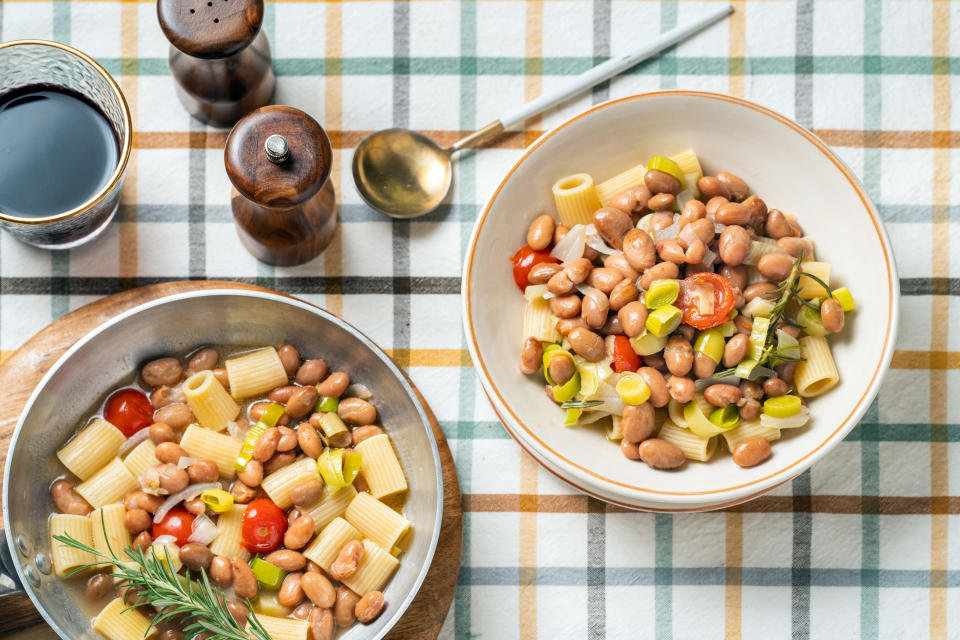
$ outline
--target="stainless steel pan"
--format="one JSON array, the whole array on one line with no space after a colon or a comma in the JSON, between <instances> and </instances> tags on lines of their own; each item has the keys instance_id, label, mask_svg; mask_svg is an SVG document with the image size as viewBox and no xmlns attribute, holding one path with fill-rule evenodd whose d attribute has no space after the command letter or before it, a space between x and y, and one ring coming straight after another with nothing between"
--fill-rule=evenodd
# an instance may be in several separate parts
<instances>
[{"instance_id":1,"label":"stainless steel pan","mask_svg":"<svg viewBox=\"0 0 960 640\"><path fill-rule=\"evenodd\" d=\"M25 591L52 628L64 639L78 640L100 638L72 598L83 598L82 589L56 578L50 571L47 517L54 509L49 493L51 481L65 472L54 453L113 387L132 379L138 366L151 358L208 344L250 346L291 342L305 355L320 357L371 388L382 423L387 425L409 479L410 491L405 508L414 530L412 542L385 593L388 609L372 625L357 625L342 637L351 640L380 639L399 620L424 580L438 541L442 511L442 471L436 443L425 412L400 370L375 344L351 326L330 314L304 302L269 293L222 290L211 290L174 295L138 307L115 317L83 338L63 355L40 382L23 411L10 444L3 484L3 514L7 544L0 543L0 596Z\"/></svg>"}]
</instances>

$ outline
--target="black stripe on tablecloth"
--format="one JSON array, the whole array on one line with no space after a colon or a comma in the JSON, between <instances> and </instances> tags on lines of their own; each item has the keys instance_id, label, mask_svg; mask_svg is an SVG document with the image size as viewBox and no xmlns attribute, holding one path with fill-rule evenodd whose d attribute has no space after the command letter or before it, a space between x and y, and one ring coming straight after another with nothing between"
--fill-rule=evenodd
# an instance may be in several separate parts
<instances>
[{"instance_id":1,"label":"black stripe on tablecloth","mask_svg":"<svg viewBox=\"0 0 960 640\"><path fill-rule=\"evenodd\" d=\"M392 299L393 309L393 349L405 349L410 347L411 302L410 293L411 286L410 275L410 226L407 221L394 219L391 224L392 236L392 282L397 291ZM393 4L394 21L393 35L394 70L392 115L394 127L407 128L410 123L410 87L409 64L410 42L410 8L408 2L398 1Z\"/></svg>"},{"instance_id":2,"label":"black stripe on tablecloth","mask_svg":"<svg viewBox=\"0 0 960 640\"><path fill-rule=\"evenodd\" d=\"M792 481L793 497L793 540L791 578L792 594L791 637L795 639L809 638L810 628L811 545L812 537L812 505L810 471L808 470Z\"/></svg>"},{"instance_id":3,"label":"black stripe on tablecloth","mask_svg":"<svg viewBox=\"0 0 960 640\"><path fill-rule=\"evenodd\" d=\"M357 295L371 294L416 295L426 294L455 295L460 294L460 277L378 277L350 276L284 277L274 278L276 288L287 293L296 294L334 294ZM49 295L68 288L71 295L108 295L136 287L181 280L198 280L202 278L165 277L110 278L104 277L75 277L69 278L24 277L0 279L0 295ZM258 277L251 276L242 278L214 277L218 280L254 285L258 283Z\"/></svg>"}]
</instances>

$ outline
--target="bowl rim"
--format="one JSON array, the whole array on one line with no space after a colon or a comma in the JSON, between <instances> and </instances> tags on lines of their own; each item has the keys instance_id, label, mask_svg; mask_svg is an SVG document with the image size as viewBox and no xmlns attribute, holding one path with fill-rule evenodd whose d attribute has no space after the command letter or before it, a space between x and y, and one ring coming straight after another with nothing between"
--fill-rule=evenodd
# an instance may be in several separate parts
<instances>
[{"instance_id":1,"label":"bowl rim","mask_svg":"<svg viewBox=\"0 0 960 640\"><path fill-rule=\"evenodd\" d=\"M666 90L632 95L610 100L580 112L546 132L527 148L502 179L484 206L475 224L465 256L462 279L462 302L463 324L469 352L479 372L480 381L495 411L515 441L549 471L554 472L540 459L542 455L553 458L556 465L570 473L586 475L585 480L623 496L634 495L638 498L655 502L688 503L695 506L678 509L685 511L708 502L718 502L716 508L727 506L732 494L738 496L734 504L756 497L806 470L836 442L846 435L860 420L876 395L893 356L895 335L899 319L899 280L890 242L879 214L857 178L843 161L814 133L778 112L741 98L719 93L687 90ZM550 446L517 416L495 384L479 349L474 328L471 301L471 281L474 257L480 233L488 215L506 183L534 151L564 128L593 113L621 103L661 97L684 97L721 101L752 110L785 126L801 136L823 154L845 178L860 200L877 234L884 258L889 296L886 330L880 356L866 388L849 413L819 444L789 464L755 480L721 488L698 491L664 491L617 481L566 458ZM638 506L613 500L581 486L566 474L555 474L580 491L623 506ZM513 429L508 427L508 422L534 441L528 447ZM539 449L536 454L530 449Z\"/></svg>"},{"instance_id":2,"label":"bowl rim","mask_svg":"<svg viewBox=\"0 0 960 640\"><path fill-rule=\"evenodd\" d=\"M207 289L173 294L138 305L107 320L89 332L68 348L53 364L37 384L20 414L8 447L8 454L13 451L22 433L26 418L40 392L65 363L80 349L89 342L118 324L151 308L188 299L224 296L237 296L263 299L300 308L330 322L354 336L382 362L397 379L412 402L426 430L437 477L437 502L435 510L433 532L424 562L412 586L382 628L369 640L380 640L400 621L421 588L432 565L441 532L444 502L443 470L437 443L424 408L406 375L386 352L361 331L342 319L322 308L295 297L276 292L236 289ZM14 544L14 535L6 535L7 542L20 585L49 626L62 638L69 638L54 618L39 601L33 585L27 577ZM3 473L3 522L5 531L10 533L10 475L12 467L8 460Z\"/></svg>"}]
</instances>

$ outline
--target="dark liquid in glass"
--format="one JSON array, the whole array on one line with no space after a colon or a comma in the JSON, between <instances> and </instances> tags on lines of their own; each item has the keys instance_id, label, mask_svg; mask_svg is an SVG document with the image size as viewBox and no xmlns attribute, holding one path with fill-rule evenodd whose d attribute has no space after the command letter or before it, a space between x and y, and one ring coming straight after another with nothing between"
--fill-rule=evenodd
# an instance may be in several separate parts
<instances>
[{"instance_id":1,"label":"dark liquid in glass","mask_svg":"<svg viewBox=\"0 0 960 640\"><path fill-rule=\"evenodd\" d=\"M62 213L85 203L106 184L116 168L119 157L119 144L112 128L105 115L86 98L63 87L45 84L20 87L0 95L0 212L20 217L42 217Z\"/></svg>"}]
</instances>

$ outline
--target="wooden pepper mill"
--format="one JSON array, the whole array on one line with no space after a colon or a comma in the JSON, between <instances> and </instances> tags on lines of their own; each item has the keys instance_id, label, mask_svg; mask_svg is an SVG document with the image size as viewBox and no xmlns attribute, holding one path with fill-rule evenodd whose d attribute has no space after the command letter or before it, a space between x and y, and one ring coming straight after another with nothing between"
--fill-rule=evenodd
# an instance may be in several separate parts
<instances>
[{"instance_id":1,"label":"wooden pepper mill","mask_svg":"<svg viewBox=\"0 0 960 640\"><path fill-rule=\"evenodd\" d=\"M231 126L247 113L270 102L276 84L268 41L261 29L264 11L264 0L157 0L158 18L164 34L171 43L169 61L179 99L190 114L202 122L216 126Z\"/></svg>"},{"instance_id":2,"label":"wooden pepper mill","mask_svg":"<svg viewBox=\"0 0 960 640\"><path fill-rule=\"evenodd\" d=\"M332 238L337 222L334 187L329 177L332 157L330 142L323 128L312 117L297 109L285 106L267 106L250 113L238 122L227 138L225 150L226 171L234 187L231 204L239 236L245 247L259 260L276 266L291 266L307 262L324 250Z\"/></svg>"}]
</instances>

